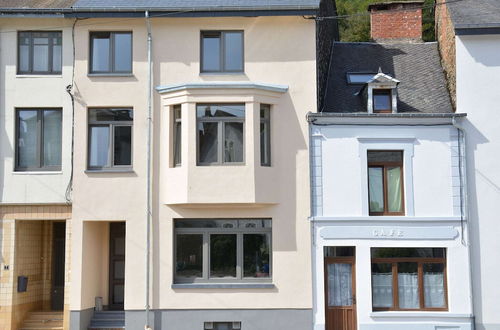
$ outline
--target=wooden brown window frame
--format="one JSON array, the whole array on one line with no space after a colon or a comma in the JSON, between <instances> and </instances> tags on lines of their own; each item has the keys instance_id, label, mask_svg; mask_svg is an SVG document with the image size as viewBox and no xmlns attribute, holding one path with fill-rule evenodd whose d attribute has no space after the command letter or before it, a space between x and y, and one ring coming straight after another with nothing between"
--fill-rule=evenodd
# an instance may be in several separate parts
<instances>
[{"instance_id":1,"label":"wooden brown window frame","mask_svg":"<svg viewBox=\"0 0 500 330\"><path fill-rule=\"evenodd\" d=\"M392 292L393 306L389 308L379 307L372 307L373 311L448 311L448 300L447 277L447 268L446 257L434 258L428 258L409 257L405 258L371 258L371 265L376 264L392 264ZM398 276L397 265L402 262L418 263L418 280L419 300L420 308L416 309L405 309L399 308ZM423 264L431 264L429 263L444 264L443 276L444 298L444 307L425 307L424 281L423 276Z\"/></svg>"},{"instance_id":2,"label":"wooden brown window frame","mask_svg":"<svg viewBox=\"0 0 500 330\"><path fill-rule=\"evenodd\" d=\"M398 151L402 153L402 157L401 162L368 162L368 168L367 172L368 180L368 207L370 216L385 216L387 215L392 216L405 215L405 206L404 183L404 169L403 165L404 157L403 151L395 150L368 150L368 152L372 151L379 152L391 152ZM387 176L387 170L391 167L400 167L401 175L401 182L400 182L402 210L401 212L388 212L388 194L387 189L388 189L386 180ZM372 212L370 209L370 196L369 179L370 181L369 170L371 168L383 168L383 175L382 179L383 183L384 205L384 212Z\"/></svg>"},{"instance_id":3,"label":"wooden brown window frame","mask_svg":"<svg viewBox=\"0 0 500 330\"><path fill-rule=\"evenodd\" d=\"M392 93L391 89L373 89L372 92L373 112L376 113L392 113ZM385 109L376 109L375 106L375 96L377 95L388 95L389 97L389 108Z\"/></svg>"}]
</instances>

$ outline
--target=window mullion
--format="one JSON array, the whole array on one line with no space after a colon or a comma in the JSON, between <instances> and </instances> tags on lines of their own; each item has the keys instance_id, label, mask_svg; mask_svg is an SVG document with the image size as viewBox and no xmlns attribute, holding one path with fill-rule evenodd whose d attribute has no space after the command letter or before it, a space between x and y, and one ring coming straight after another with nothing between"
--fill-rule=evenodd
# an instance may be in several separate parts
<instances>
[{"instance_id":1,"label":"window mullion","mask_svg":"<svg viewBox=\"0 0 500 330\"><path fill-rule=\"evenodd\" d=\"M225 32L221 32L220 35L220 59L220 71L225 72L225 58L224 60L225 54Z\"/></svg>"},{"instance_id":2,"label":"window mullion","mask_svg":"<svg viewBox=\"0 0 500 330\"><path fill-rule=\"evenodd\" d=\"M422 262L418 262L418 284L419 290L418 290L420 306L420 309L424 309L425 308L424 295L424 290L423 271L423 264Z\"/></svg>"},{"instance_id":3,"label":"window mullion","mask_svg":"<svg viewBox=\"0 0 500 330\"><path fill-rule=\"evenodd\" d=\"M33 70L34 52L34 39L33 32L30 32L29 35L30 36L29 41L29 55L28 53L29 60L28 58L29 64L29 73L31 73L32 75L34 68Z\"/></svg>"},{"instance_id":4,"label":"window mullion","mask_svg":"<svg viewBox=\"0 0 500 330\"><path fill-rule=\"evenodd\" d=\"M37 113L37 135L38 139L37 148L37 162L39 166L39 168L43 168L43 156L42 158L43 152L43 115L44 111L42 110L38 110Z\"/></svg>"},{"instance_id":5,"label":"window mullion","mask_svg":"<svg viewBox=\"0 0 500 330\"><path fill-rule=\"evenodd\" d=\"M204 280L209 280L210 261L209 250L209 233L205 232L203 234L203 249L202 253L203 255L202 276Z\"/></svg>"},{"instance_id":6,"label":"window mullion","mask_svg":"<svg viewBox=\"0 0 500 330\"><path fill-rule=\"evenodd\" d=\"M238 233L237 236L237 259L236 276L238 280L242 280L243 278L243 233Z\"/></svg>"},{"instance_id":7,"label":"window mullion","mask_svg":"<svg viewBox=\"0 0 500 330\"><path fill-rule=\"evenodd\" d=\"M397 310L401 309L399 307L399 297L398 288L399 284L398 281L398 277L397 262L393 262L395 263L392 263L393 284L393 309Z\"/></svg>"},{"instance_id":8,"label":"window mullion","mask_svg":"<svg viewBox=\"0 0 500 330\"><path fill-rule=\"evenodd\" d=\"M224 123L223 121L219 121L218 124L218 140L219 144L218 153L218 164L222 164L225 163L224 158L224 152L225 148L224 141L225 143L224 128Z\"/></svg>"},{"instance_id":9,"label":"window mullion","mask_svg":"<svg viewBox=\"0 0 500 330\"><path fill-rule=\"evenodd\" d=\"M53 73L53 52L54 40L54 36L50 33L49 32L48 41L48 68L47 68L49 73Z\"/></svg>"},{"instance_id":10,"label":"window mullion","mask_svg":"<svg viewBox=\"0 0 500 330\"><path fill-rule=\"evenodd\" d=\"M114 142L115 130L115 126L116 125L112 124L110 125L109 126L109 138L108 157L108 167L113 167L114 165L114 146L115 140Z\"/></svg>"},{"instance_id":11,"label":"window mullion","mask_svg":"<svg viewBox=\"0 0 500 330\"><path fill-rule=\"evenodd\" d=\"M115 35L114 33L110 33L110 39L109 58L109 72L115 72L114 58L115 44Z\"/></svg>"}]
</instances>

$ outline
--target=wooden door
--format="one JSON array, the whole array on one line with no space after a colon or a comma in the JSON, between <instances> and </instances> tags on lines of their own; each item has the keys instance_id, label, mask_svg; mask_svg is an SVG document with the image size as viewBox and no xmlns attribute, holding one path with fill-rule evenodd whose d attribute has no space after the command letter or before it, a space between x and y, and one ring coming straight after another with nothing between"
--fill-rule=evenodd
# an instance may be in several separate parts
<instances>
[{"instance_id":1,"label":"wooden door","mask_svg":"<svg viewBox=\"0 0 500 330\"><path fill-rule=\"evenodd\" d=\"M65 234L66 224L63 222L54 222L52 230L52 272L51 305L51 310L63 310L64 306L64 297L65 275Z\"/></svg>"},{"instance_id":2,"label":"wooden door","mask_svg":"<svg viewBox=\"0 0 500 330\"><path fill-rule=\"evenodd\" d=\"M326 321L326 330L356 330L356 304L355 281L355 261L354 256L351 257L325 257L325 303L326 309L325 313Z\"/></svg>"},{"instance_id":3,"label":"wooden door","mask_svg":"<svg viewBox=\"0 0 500 330\"><path fill-rule=\"evenodd\" d=\"M124 306L124 291L125 269L125 222L117 222L115 223L110 223L110 233L109 274L109 309L114 310L123 310Z\"/></svg>"}]
</instances>

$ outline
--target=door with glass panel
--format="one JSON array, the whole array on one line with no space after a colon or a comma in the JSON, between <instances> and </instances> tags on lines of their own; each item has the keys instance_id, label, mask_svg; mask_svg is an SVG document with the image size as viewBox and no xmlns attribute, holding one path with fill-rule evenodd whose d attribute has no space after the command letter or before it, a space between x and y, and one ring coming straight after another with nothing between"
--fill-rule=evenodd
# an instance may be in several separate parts
<instances>
[{"instance_id":1,"label":"door with glass panel","mask_svg":"<svg viewBox=\"0 0 500 330\"><path fill-rule=\"evenodd\" d=\"M125 269L125 222L117 222L115 223L110 223L110 249L109 260L110 264L109 269L109 309L114 310L123 310L124 306L124 291Z\"/></svg>"},{"instance_id":2,"label":"door with glass panel","mask_svg":"<svg viewBox=\"0 0 500 330\"><path fill-rule=\"evenodd\" d=\"M355 281L355 247L325 247L325 257L324 261L325 265L325 312L326 330L352 330L356 329L356 304Z\"/></svg>"}]
</instances>

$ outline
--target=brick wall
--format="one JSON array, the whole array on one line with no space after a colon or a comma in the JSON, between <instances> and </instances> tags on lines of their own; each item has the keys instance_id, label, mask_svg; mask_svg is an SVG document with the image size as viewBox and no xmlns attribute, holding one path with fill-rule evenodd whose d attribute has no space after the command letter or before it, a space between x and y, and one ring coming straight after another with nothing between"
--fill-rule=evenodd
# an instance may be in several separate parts
<instances>
[{"instance_id":1,"label":"brick wall","mask_svg":"<svg viewBox=\"0 0 500 330\"><path fill-rule=\"evenodd\" d=\"M371 39L378 41L401 40L411 40L420 41L422 37L422 12L421 5L413 3L406 4L396 3L385 4L371 5L369 9L371 13Z\"/></svg>"},{"instance_id":2,"label":"brick wall","mask_svg":"<svg viewBox=\"0 0 500 330\"><path fill-rule=\"evenodd\" d=\"M438 45L441 58L442 65L444 69L451 100L453 107L456 108L456 60L455 37L454 27L447 6L443 4L444 0L437 0L435 23L436 36L438 41Z\"/></svg>"}]
</instances>

